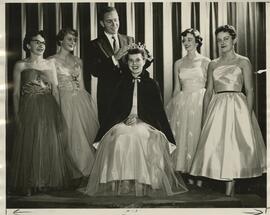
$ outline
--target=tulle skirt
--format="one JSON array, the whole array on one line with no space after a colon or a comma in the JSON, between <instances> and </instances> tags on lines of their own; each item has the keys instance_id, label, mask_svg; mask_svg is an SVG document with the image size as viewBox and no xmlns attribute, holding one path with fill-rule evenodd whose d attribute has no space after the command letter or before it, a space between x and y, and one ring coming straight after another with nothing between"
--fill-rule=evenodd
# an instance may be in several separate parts
<instances>
[{"instance_id":1,"label":"tulle skirt","mask_svg":"<svg viewBox=\"0 0 270 215\"><path fill-rule=\"evenodd\" d=\"M190 173L191 166L198 143L201 130L201 123L203 99L205 91L205 88L191 92L181 91L174 97L170 101L167 106L166 111L170 125L176 141L177 147L173 155L173 161L176 171L180 171L186 173Z\"/></svg>"},{"instance_id":2,"label":"tulle skirt","mask_svg":"<svg viewBox=\"0 0 270 215\"><path fill-rule=\"evenodd\" d=\"M164 134L147 124L142 122L138 122L130 127L122 123L117 124L106 133L100 142L98 147L96 160L93 167L88 183L87 187L82 190L86 195L133 195L137 196L150 195L172 195L188 191L181 177L177 179L173 171L172 164L169 153L169 143Z\"/></svg>"},{"instance_id":3,"label":"tulle skirt","mask_svg":"<svg viewBox=\"0 0 270 215\"><path fill-rule=\"evenodd\" d=\"M241 93L221 93L214 95L210 103L205 123L203 127L196 153L194 157L194 162L191 170L191 174L197 176L203 176L220 180L231 180L237 178L247 178L259 176L266 171L266 148L254 113L250 116L248 109L246 97Z\"/></svg>"},{"instance_id":4,"label":"tulle skirt","mask_svg":"<svg viewBox=\"0 0 270 215\"><path fill-rule=\"evenodd\" d=\"M60 96L61 108L67 124L68 128L68 144L67 151L70 162L69 168L71 172L73 178L79 178L83 176L89 176L91 170L94 162L95 156L94 152L93 143L99 127L96 105L88 92L84 90L64 90L60 89Z\"/></svg>"},{"instance_id":5,"label":"tulle skirt","mask_svg":"<svg viewBox=\"0 0 270 215\"><path fill-rule=\"evenodd\" d=\"M61 188L67 185L69 176L67 171L65 150L66 148L66 127L59 107L54 97L50 94L38 95L26 95L21 97L15 142L13 150L11 165L11 170L10 185L12 189L24 191L31 188Z\"/></svg>"}]
</instances>

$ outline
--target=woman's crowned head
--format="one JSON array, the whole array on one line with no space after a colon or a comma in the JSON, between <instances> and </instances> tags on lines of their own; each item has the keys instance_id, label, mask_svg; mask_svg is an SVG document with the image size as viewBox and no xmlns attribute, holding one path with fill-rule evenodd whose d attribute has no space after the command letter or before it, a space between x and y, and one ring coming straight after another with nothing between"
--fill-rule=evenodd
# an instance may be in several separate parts
<instances>
[{"instance_id":1,"label":"woman's crowned head","mask_svg":"<svg viewBox=\"0 0 270 215\"><path fill-rule=\"evenodd\" d=\"M141 43L135 44L135 43L131 45L127 53L126 58L128 66L133 76L136 77L140 75L142 73L144 65L145 65L145 61L147 54L147 52L144 45L140 44Z\"/></svg>"}]
</instances>

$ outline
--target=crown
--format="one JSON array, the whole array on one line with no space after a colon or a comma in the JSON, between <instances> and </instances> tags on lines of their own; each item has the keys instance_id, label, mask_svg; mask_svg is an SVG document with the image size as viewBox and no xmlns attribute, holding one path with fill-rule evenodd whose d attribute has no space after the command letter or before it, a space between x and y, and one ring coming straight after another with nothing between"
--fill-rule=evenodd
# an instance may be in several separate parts
<instances>
[{"instance_id":1,"label":"crown","mask_svg":"<svg viewBox=\"0 0 270 215\"><path fill-rule=\"evenodd\" d=\"M145 44L143 44L139 42L137 43L139 44L133 43L131 44L129 49L136 49L145 50L146 48Z\"/></svg>"}]
</instances>

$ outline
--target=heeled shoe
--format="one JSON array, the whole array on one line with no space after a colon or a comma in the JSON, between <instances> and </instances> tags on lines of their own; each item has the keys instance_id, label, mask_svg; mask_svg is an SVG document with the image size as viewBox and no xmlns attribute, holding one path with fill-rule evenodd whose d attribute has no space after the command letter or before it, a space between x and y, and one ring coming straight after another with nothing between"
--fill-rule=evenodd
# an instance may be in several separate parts
<instances>
[{"instance_id":1,"label":"heeled shoe","mask_svg":"<svg viewBox=\"0 0 270 215\"><path fill-rule=\"evenodd\" d=\"M202 188L202 184L203 184L202 180L197 180L196 185L201 188Z\"/></svg>"},{"instance_id":2,"label":"heeled shoe","mask_svg":"<svg viewBox=\"0 0 270 215\"><path fill-rule=\"evenodd\" d=\"M193 185L194 185L194 180L192 179L188 179L188 184Z\"/></svg>"},{"instance_id":3,"label":"heeled shoe","mask_svg":"<svg viewBox=\"0 0 270 215\"><path fill-rule=\"evenodd\" d=\"M129 188L130 184L129 181L124 180L121 185L120 192L120 194L126 194L131 190L129 189L130 187Z\"/></svg>"}]
</instances>

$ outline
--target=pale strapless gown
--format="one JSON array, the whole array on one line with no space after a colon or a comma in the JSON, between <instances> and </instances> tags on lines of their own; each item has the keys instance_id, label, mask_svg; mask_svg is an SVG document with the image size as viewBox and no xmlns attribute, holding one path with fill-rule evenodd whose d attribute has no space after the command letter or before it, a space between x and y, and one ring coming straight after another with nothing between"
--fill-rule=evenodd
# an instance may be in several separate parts
<instances>
[{"instance_id":1,"label":"pale strapless gown","mask_svg":"<svg viewBox=\"0 0 270 215\"><path fill-rule=\"evenodd\" d=\"M65 118L68 128L68 148L67 150L72 166L70 166L73 178L78 178L84 176L88 176L92 168L95 158L93 144L96 135L98 130L99 126L97 115L97 111L96 106L90 94L80 86L81 72L81 67L77 64L72 68L67 67L63 67L63 65L57 62L56 62L57 75L59 84L59 88L61 109Z\"/></svg>"},{"instance_id":2,"label":"pale strapless gown","mask_svg":"<svg viewBox=\"0 0 270 215\"><path fill-rule=\"evenodd\" d=\"M241 92L243 85L243 77L241 69L235 65L221 66L213 70L214 89L217 94L214 94L210 102L205 122L202 131L192 167L191 174L197 176L203 176L220 180L231 180L237 178L247 178L259 176L266 172L266 148L254 113L250 116L245 95ZM222 92L224 91L238 91L236 92Z\"/></svg>"},{"instance_id":3,"label":"pale strapless gown","mask_svg":"<svg viewBox=\"0 0 270 215\"><path fill-rule=\"evenodd\" d=\"M166 110L169 122L175 138L177 145L177 147L173 155L173 158L176 171L180 171L185 173L189 173L194 156L195 151L197 146L200 134L201 128L202 107L203 103L203 99L205 91L206 73L202 67L195 67L193 68L182 68L180 74L179 72L179 77L182 89L176 96L171 99L167 106Z\"/></svg>"}]
</instances>

